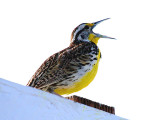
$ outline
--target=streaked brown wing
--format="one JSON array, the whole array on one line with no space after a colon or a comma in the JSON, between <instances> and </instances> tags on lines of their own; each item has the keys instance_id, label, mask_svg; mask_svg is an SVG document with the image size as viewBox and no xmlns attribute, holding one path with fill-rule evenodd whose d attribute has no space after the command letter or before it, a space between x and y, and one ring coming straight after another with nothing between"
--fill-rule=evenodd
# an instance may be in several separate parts
<instances>
[{"instance_id":1,"label":"streaked brown wing","mask_svg":"<svg viewBox=\"0 0 160 120\"><path fill-rule=\"evenodd\" d=\"M33 76L27 85L41 89L52 84L52 86L57 85L58 85L58 83L67 79L71 79L70 77L73 73L77 72L77 69L83 65L81 64L85 64L87 63L85 62L90 60L92 56L86 55L89 54L91 51L91 47L95 44L84 43L82 44L76 45L72 45L69 47L49 57L40 67Z\"/></svg>"}]
</instances>

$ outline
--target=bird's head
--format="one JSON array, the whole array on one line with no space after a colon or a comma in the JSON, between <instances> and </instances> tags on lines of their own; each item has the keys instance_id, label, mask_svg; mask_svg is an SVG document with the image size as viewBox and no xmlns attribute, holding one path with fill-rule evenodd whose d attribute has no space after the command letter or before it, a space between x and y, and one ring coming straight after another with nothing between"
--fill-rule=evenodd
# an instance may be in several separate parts
<instances>
[{"instance_id":1,"label":"bird's head","mask_svg":"<svg viewBox=\"0 0 160 120\"><path fill-rule=\"evenodd\" d=\"M96 33L93 32L93 27L94 29L96 25L97 27L97 24L101 23L101 22L106 20L109 19L108 17L107 19L105 19L92 23L83 23L76 27L73 31L71 37L71 43L75 43L76 44L84 42L92 42L96 44L97 44L99 39L102 38L104 38L115 39L104 35L103 35Z\"/></svg>"}]
</instances>

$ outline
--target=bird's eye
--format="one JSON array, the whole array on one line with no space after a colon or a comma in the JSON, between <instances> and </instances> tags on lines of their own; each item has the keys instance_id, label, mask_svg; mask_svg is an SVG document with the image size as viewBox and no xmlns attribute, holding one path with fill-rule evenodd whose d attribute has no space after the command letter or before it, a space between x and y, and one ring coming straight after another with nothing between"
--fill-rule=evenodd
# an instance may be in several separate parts
<instances>
[{"instance_id":1,"label":"bird's eye","mask_svg":"<svg viewBox=\"0 0 160 120\"><path fill-rule=\"evenodd\" d=\"M85 29L89 29L89 26L85 26Z\"/></svg>"},{"instance_id":2,"label":"bird's eye","mask_svg":"<svg viewBox=\"0 0 160 120\"><path fill-rule=\"evenodd\" d=\"M81 38L84 39L85 37L85 35L81 35Z\"/></svg>"}]
</instances>

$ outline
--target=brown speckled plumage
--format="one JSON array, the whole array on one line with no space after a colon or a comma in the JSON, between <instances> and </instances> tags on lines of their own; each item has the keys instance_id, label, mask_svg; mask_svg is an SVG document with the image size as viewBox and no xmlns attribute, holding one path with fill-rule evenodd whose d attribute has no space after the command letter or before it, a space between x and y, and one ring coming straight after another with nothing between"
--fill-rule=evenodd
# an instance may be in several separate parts
<instances>
[{"instance_id":1,"label":"brown speckled plumage","mask_svg":"<svg viewBox=\"0 0 160 120\"><path fill-rule=\"evenodd\" d=\"M97 58L92 56L95 55L95 57L98 53L98 48L94 43L84 42L80 44L75 44L73 43L67 48L51 56L47 59L44 62L40 67L35 73L30 80L27 85L33 87L44 90L44 91L53 92L54 90L55 89L60 86L68 86L67 81L72 81L73 76L72 75L78 72L78 70L82 68L84 66L90 64L93 60L97 60ZM64 81L66 81L66 85L65 83ZM63 80L63 84L62 82Z\"/></svg>"}]
</instances>

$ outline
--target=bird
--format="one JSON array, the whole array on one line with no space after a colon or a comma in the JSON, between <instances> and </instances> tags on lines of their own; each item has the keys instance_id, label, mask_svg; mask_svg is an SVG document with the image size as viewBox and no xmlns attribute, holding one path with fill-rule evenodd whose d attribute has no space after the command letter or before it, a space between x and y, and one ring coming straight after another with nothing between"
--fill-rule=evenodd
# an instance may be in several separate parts
<instances>
[{"instance_id":1,"label":"bird","mask_svg":"<svg viewBox=\"0 0 160 120\"><path fill-rule=\"evenodd\" d=\"M72 93L77 92L86 87L92 82L96 75L97 74L99 62L101 57L101 53L99 48L97 45L98 41L100 38L104 38L115 39L108 36L102 35L98 33L93 32L93 29L100 23L104 21L110 19L108 18L92 23L83 23L77 26L73 31L71 35L71 39L69 47L66 48L52 55L47 59L43 62L43 63L38 69L29 81L27 85L28 86L32 87L51 93L55 93L59 95L68 95Z\"/></svg>"}]
</instances>

